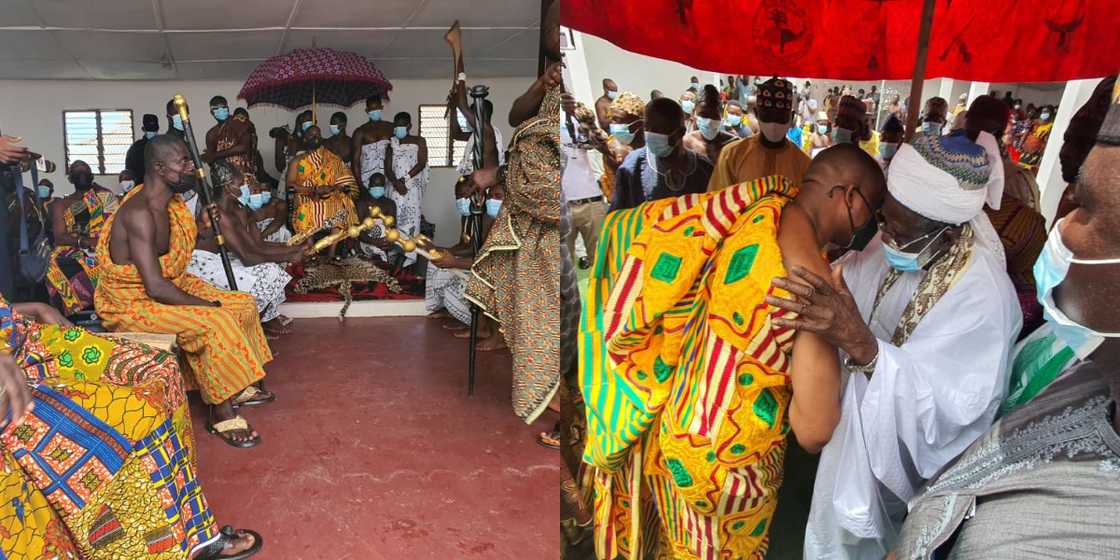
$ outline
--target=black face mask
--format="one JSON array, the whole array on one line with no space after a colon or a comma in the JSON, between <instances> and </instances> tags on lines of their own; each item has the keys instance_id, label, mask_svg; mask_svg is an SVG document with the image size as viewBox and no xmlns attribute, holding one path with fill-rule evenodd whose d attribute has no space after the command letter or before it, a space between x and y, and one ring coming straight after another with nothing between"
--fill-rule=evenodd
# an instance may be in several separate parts
<instances>
[{"instance_id":1,"label":"black face mask","mask_svg":"<svg viewBox=\"0 0 1120 560\"><path fill-rule=\"evenodd\" d=\"M317 137L313 137L315 138L306 139L304 143L309 150L313 150L318 149L321 145L321 138Z\"/></svg>"},{"instance_id":2,"label":"black face mask","mask_svg":"<svg viewBox=\"0 0 1120 560\"><path fill-rule=\"evenodd\" d=\"M198 182L198 177L196 173L192 172L188 173L184 172L180 172L178 181L165 181L174 194L182 194L196 189Z\"/></svg>"},{"instance_id":3,"label":"black face mask","mask_svg":"<svg viewBox=\"0 0 1120 560\"><path fill-rule=\"evenodd\" d=\"M93 178L92 173L85 171L79 171L71 174L69 177L70 182L74 185L77 190L83 192L88 191L93 186Z\"/></svg>"},{"instance_id":4,"label":"black face mask","mask_svg":"<svg viewBox=\"0 0 1120 560\"><path fill-rule=\"evenodd\" d=\"M878 230L878 222L873 215L866 224L858 228L854 224L854 220L852 216L852 209L849 205L848 210L848 215L852 231L852 235L851 239L845 248L850 250L861 251L865 248L874 237ZM863 200L868 209L872 208L860 191L856 190L857 195Z\"/></svg>"}]
</instances>

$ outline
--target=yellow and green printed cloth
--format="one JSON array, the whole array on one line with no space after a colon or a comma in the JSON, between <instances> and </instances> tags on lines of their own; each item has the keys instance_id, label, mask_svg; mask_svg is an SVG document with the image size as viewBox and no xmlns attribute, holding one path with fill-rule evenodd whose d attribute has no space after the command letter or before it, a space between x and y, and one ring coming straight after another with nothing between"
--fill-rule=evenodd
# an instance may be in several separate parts
<instances>
[{"instance_id":1,"label":"yellow and green printed cloth","mask_svg":"<svg viewBox=\"0 0 1120 560\"><path fill-rule=\"evenodd\" d=\"M765 303L772 279L785 273L776 237L782 209L797 194L797 188L781 176L770 176L713 193L649 202L631 210L609 214L604 226L581 326L581 384L588 411L588 438L584 460L596 468L596 542L599 558L632 557L659 541L662 554L678 558L762 558L781 476L790 392L786 372L795 332L774 326L771 320L786 313ZM634 511L649 511L648 498L640 495L642 485L650 491L660 520L658 536L648 535L648 519L633 519Z\"/></svg>"}]
</instances>

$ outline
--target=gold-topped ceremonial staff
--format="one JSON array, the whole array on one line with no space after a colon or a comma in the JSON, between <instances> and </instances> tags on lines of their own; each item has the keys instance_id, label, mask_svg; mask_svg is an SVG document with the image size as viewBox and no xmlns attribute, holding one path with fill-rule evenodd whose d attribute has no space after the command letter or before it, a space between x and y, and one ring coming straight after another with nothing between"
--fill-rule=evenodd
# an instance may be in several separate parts
<instances>
[{"instance_id":1,"label":"gold-topped ceremonial staff","mask_svg":"<svg viewBox=\"0 0 1120 560\"><path fill-rule=\"evenodd\" d=\"M188 106L182 94L176 94L173 99L173 103L181 119L184 129L184 139L193 162L199 181L198 193L210 219L219 252L230 290L237 291L238 289L229 254L221 230L218 210L213 203L212 189L196 143L190 118Z\"/></svg>"}]
</instances>

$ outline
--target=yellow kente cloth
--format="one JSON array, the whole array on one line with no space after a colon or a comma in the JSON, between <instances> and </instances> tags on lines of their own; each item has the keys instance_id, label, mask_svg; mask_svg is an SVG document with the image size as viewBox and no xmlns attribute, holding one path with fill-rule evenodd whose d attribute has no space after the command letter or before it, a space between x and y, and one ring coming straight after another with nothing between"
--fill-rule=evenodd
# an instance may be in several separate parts
<instances>
[{"instance_id":1,"label":"yellow kente cloth","mask_svg":"<svg viewBox=\"0 0 1120 560\"><path fill-rule=\"evenodd\" d=\"M784 176L795 186L799 186L802 177L811 162L809 156L797 146L786 140L782 148L773 149L763 146L760 141L761 135L757 134L751 137L730 142L721 152L708 185L708 192L714 192L730 186L774 175Z\"/></svg>"},{"instance_id":2,"label":"yellow kente cloth","mask_svg":"<svg viewBox=\"0 0 1120 560\"><path fill-rule=\"evenodd\" d=\"M7 426L0 435L0 556L7 559L82 558L101 560L128 558L184 559L192 548L215 537L217 528L197 480L191 420L175 356L142 345L103 339L76 327L65 328L26 321L0 298L0 352L11 355L20 366L32 391L35 408L19 423Z\"/></svg>"},{"instance_id":3,"label":"yellow kente cloth","mask_svg":"<svg viewBox=\"0 0 1120 560\"><path fill-rule=\"evenodd\" d=\"M871 131L871 136L868 140L859 142L859 147L866 153L874 158L879 158L879 152L880 139L878 131Z\"/></svg>"},{"instance_id":4,"label":"yellow kente cloth","mask_svg":"<svg viewBox=\"0 0 1120 560\"><path fill-rule=\"evenodd\" d=\"M273 359L261 326L255 301L251 294L221 290L186 272L195 244L197 228L194 218L183 201L174 195L168 206L170 225L169 252L159 258L163 276L185 292L207 301L221 301L221 307L165 305L157 302L148 295L135 265L118 265L111 260L109 250L110 233L115 216L110 218L98 245L99 279L95 294L96 309L107 329L174 334L204 401L210 404L220 403L264 377L263 365ZM125 202L143 190L139 184L125 196Z\"/></svg>"},{"instance_id":5,"label":"yellow kente cloth","mask_svg":"<svg viewBox=\"0 0 1120 560\"><path fill-rule=\"evenodd\" d=\"M713 193L647 203L621 216L610 214L603 230L581 329L581 382L588 413L588 437L584 460L596 468L596 547L599 558L635 557L655 539L640 528L648 519L635 519L632 504L646 507L640 488L650 488L658 514L662 556L677 558L763 558L781 477L790 394L787 373L794 331L773 326L772 318L789 314L763 303L773 277L785 275L776 235L782 209L798 189L782 177L774 175Z\"/></svg>"},{"instance_id":6,"label":"yellow kente cloth","mask_svg":"<svg viewBox=\"0 0 1120 560\"><path fill-rule=\"evenodd\" d=\"M295 209L293 224L296 235L320 229L326 220L333 218L341 212L346 215L346 223L337 225L334 229L340 229L358 222L353 200L358 196L358 185L349 168L339 157L325 147L321 147L302 156L297 165L297 181L294 186L297 190L294 195ZM319 195L302 193L297 189L325 186L343 187L324 197Z\"/></svg>"},{"instance_id":7,"label":"yellow kente cloth","mask_svg":"<svg viewBox=\"0 0 1120 560\"><path fill-rule=\"evenodd\" d=\"M96 259L75 246L57 245L52 252L46 277L49 292L55 303L61 306L64 313L69 315L93 307L93 293L97 280ZM71 234L97 238L108 217L115 213L119 205L118 197L111 192L95 186L64 209L63 214L66 231Z\"/></svg>"}]
</instances>

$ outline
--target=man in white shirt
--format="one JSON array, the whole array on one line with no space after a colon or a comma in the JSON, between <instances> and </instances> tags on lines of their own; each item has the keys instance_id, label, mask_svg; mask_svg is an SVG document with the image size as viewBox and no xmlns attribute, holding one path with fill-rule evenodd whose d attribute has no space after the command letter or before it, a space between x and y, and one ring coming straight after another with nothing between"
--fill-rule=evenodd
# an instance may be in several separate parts
<instances>
[{"instance_id":1,"label":"man in white shirt","mask_svg":"<svg viewBox=\"0 0 1120 560\"><path fill-rule=\"evenodd\" d=\"M575 242L577 234L582 238L586 255L579 260L580 268L588 268L594 257L599 235L608 208L590 162L590 154L595 148L590 144L585 123L588 118L593 116L588 108L565 96L561 120L561 153L563 165L561 184L570 215L571 226L564 240L570 255L575 255ZM577 120L581 112L585 118Z\"/></svg>"},{"instance_id":2,"label":"man in white shirt","mask_svg":"<svg viewBox=\"0 0 1120 560\"><path fill-rule=\"evenodd\" d=\"M861 252L849 253L838 262L829 280L795 268L790 279L776 278L774 286L791 291L790 299L770 298L772 304L801 314L796 320L775 319L776 324L816 333L841 351L842 368L794 350L792 370L795 404L799 385L815 391L800 397L814 397L811 429L794 430L800 444L813 453L823 448L815 483L803 554L812 559L883 558L895 543L910 498L929 479L989 428L1006 391L1008 357L1022 320L1014 290L1007 275L1001 242L982 209L985 203L998 208L1004 182L997 144L991 134L960 132L946 136L920 135L898 150L888 171L888 195L881 211L879 235Z\"/></svg>"}]
</instances>

